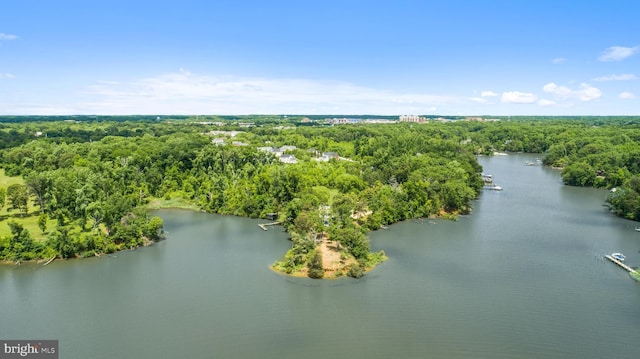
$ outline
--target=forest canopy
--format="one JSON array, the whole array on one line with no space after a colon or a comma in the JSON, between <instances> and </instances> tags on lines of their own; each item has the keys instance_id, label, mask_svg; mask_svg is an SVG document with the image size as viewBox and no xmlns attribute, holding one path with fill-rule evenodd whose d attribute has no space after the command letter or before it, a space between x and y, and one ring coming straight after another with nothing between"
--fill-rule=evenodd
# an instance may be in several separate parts
<instances>
[{"instance_id":1,"label":"forest canopy","mask_svg":"<svg viewBox=\"0 0 640 359\"><path fill-rule=\"evenodd\" d=\"M6 176L21 176L22 182L0 187L0 206L9 213L0 220L10 230L0 240L0 259L11 260L98 255L155 241L162 237L162 220L145 211L152 200L181 200L208 212L260 218L275 216L287 228L295 247L280 264L285 271L319 260L310 234L327 233L364 267L377 259L371 257L365 232L406 219L434 216L454 218L458 214L472 212L472 201L482 190L481 166L476 161L477 155L491 155L496 151L541 153L545 165L562 168L562 179L568 185L616 188L608 200L614 212L629 219L640 220L640 127L628 118L552 119L501 119L497 121L459 121L415 123L328 125L325 121L294 116L196 117L90 118L56 119L0 118L0 164ZM45 240L34 240L20 219L35 215Z\"/></svg>"}]
</instances>

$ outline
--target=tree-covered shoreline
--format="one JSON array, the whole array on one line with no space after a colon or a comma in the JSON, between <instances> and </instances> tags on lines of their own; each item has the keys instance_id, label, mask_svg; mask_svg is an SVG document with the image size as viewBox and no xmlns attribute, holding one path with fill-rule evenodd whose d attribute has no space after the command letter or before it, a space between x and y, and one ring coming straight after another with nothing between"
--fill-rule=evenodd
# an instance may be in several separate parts
<instances>
[{"instance_id":1,"label":"tree-covered shoreline","mask_svg":"<svg viewBox=\"0 0 640 359\"><path fill-rule=\"evenodd\" d=\"M572 120L565 119L478 121L342 125L333 127L320 120L298 117L265 116L184 118L121 118L32 121L24 119L0 122L0 135L14 140L2 143L0 165L8 176L21 176L23 183L0 188L1 205L14 211L0 218L10 228L6 235L0 237L0 259L17 261L42 258L88 256L142 245L162 238L162 220L148 215L146 208L153 199L180 200L207 212L277 220L285 226L292 240L292 248L274 267L290 274L303 268L316 277L323 277L318 268L318 237L323 236L343 252L345 264L351 258L358 262L340 274L358 276L385 258L383 253L370 253L366 232L400 221L431 216L449 216L472 212L471 201L479 196L484 182L475 156L500 151L542 153L544 165L563 167L562 178L569 185L617 188L608 201L614 212L630 219L640 220L640 126L627 118ZM24 215L37 212L45 240L33 241L14 210Z\"/></svg>"}]
</instances>

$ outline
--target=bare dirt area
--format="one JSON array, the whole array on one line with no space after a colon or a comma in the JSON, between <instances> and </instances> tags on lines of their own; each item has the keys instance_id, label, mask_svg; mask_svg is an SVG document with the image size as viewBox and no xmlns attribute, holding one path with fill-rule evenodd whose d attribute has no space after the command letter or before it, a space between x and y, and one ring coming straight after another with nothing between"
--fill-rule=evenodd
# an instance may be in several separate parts
<instances>
[{"instance_id":1,"label":"bare dirt area","mask_svg":"<svg viewBox=\"0 0 640 359\"><path fill-rule=\"evenodd\" d=\"M337 277L340 272L345 275L347 270L346 268L351 264L357 264L357 261L353 257L344 255L345 259L341 259L341 252L337 242L329 240L325 235L319 244L317 248L321 252L323 260L323 267L325 272L324 276L327 278Z\"/></svg>"},{"instance_id":2,"label":"bare dirt area","mask_svg":"<svg viewBox=\"0 0 640 359\"><path fill-rule=\"evenodd\" d=\"M317 239L315 249L321 253L322 257L322 264L324 272L323 278L330 279L346 276L351 265L359 265L356 259L351 255L335 241L330 240L326 234L323 234L321 239ZM287 273L288 275L296 277L308 277L308 268L306 264L292 273ZM278 269L272 266L271 268L279 272L281 272Z\"/></svg>"}]
</instances>

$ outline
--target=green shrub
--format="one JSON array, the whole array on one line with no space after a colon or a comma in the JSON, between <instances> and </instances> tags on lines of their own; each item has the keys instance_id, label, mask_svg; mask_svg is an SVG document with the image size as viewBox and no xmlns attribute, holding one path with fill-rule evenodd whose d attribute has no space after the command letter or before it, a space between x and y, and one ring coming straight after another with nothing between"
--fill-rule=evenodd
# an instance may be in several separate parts
<instances>
[{"instance_id":1,"label":"green shrub","mask_svg":"<svg viewBox=\"0 0 640 359\"><path fill-rule=\"evenodd\" d=\"M310 253L310 258L307 263L308 271L308 276L311 278L318 279L323 278L324 274L324 270L322 260L322 256L321 251L315 250Z\"/></svg>"},{"instance_id":2,"label":"green shrub","mask_svg":"<svg viewBox=\"0 0 640 359\"><path fill-rule=\"evenodd\" d=\"M117 251L117 247L115 243L112 242L108 242L105 247L105 252L108 253L113 253Z\"/></svg>"},{"instance_id":3,"label":"green shrub","mask_svg":"<svg viewBox=\"0 0 640 359\"><path fill-rule=\"evenodd\" d=\"M362 265L358 263L359 264L352 264L348 267L348 271L347 275L350 277L355 278L359 278L363 277L365 273L365 269Z\"/></svg>"}]
</instances>

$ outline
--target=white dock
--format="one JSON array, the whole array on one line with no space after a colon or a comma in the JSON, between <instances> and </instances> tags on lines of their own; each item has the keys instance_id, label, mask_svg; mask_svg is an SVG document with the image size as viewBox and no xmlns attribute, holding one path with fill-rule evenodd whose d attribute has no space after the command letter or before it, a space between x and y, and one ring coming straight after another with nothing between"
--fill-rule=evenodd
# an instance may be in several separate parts
<instances>
[{"instance_id":1,"label":"white dock","mask_svg":"<svg viewBox=\"0 0 640 359\"><path fill-rule=\"evenodd\" d=\"M631 273L636 272L634 269L628 266L622 262L610 255L605 255L605 257L622 268L626 270Z\"/></svg>"},{"instance_id":2,"label":"white dock","mask_svg":"<svg viewBox=\"0 0 640 359\"><path fill-rule=\"evenodd\" d=\"M259 227L265 231L269 230L268 229L267 226L279 225L283 222L273 222L271 223L266 223L258 224Z\"/></svg>"}]
</instances>

